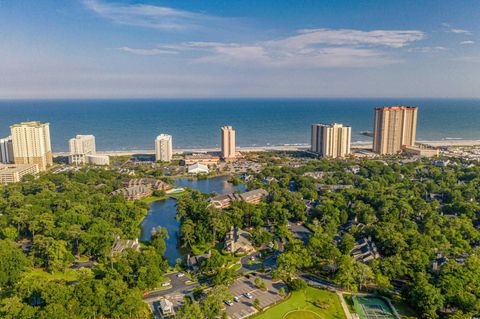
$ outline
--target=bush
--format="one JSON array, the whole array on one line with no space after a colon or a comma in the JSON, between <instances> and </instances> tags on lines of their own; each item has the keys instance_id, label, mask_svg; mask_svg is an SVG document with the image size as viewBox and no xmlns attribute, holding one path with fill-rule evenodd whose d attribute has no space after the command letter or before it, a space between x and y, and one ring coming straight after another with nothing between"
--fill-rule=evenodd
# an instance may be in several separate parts
<instances>
[{"instance_id":1,"label":"bush","mask_svg":"<svg viewBox=\"0 0 480 319\"><path fill-rule=\"evenodd\" d=\"M307 286L306 282L299 278L298 278L290 280L287 284L292 291L298 291L307 288Z\"/></svg>"}]
</instances>

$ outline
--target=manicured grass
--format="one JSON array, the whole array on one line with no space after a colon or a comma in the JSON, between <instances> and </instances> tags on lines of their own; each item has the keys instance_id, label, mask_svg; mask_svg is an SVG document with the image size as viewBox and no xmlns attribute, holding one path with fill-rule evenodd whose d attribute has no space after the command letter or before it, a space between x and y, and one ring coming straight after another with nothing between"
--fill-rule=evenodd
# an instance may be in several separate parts
<instances>
[{"instance_id":1,"label":"manicured grass","mask_svg":"<svg viewBox=\"0 0 480 319\"><path fill-rule=\"evenodd\" d=\"M66 269L65 272L56 272L50 273L44 270L40 269L35 269L30 272L29 272L24 275L31 278L36 278L41 279L41 278L49 280L59 280L57 279L68 281L74 281L78 279L78 276L76 271L72 269Z\"/></svg>"},{"instance_id":2,"label":"manicured grass","mask_svg":"<svg viewBox=\"0 0 480 319\"><path fill-rule=\"evenodd\" d=\"M293 292L288 299L262 313L255 317L257 319L316 319L320 318L325 319L344 319L346 318L340 303L338 296L334 293L324 290L309 287L305 289L306 290ZM314 305L314 303L318 301L329 305L323 309Z\"/></svg>"}]
</instances>

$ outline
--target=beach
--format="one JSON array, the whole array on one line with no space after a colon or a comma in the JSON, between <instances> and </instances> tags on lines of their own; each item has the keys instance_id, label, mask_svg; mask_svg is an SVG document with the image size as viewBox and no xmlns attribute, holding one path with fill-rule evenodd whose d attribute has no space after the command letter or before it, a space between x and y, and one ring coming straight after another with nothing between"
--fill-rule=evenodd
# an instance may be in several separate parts
<instances>
[{"instance_id":1,"label":"beach","mask_svg":"<svg viewBox=\"0 0 480 319\"><path fill-rule=\"evenodd\" d=\"M257 152L280 151L305 151L309 149L309 145L303 144L301 145L273 145L263 146L241 147L237 147L237 152ZM417 143L434 147L440 147L463 146L467 147L480 146L480 140L443 140L441 141L417 141ZM153 155L156 152L152 149L147 150L111 150L97 151L97 154L101 155L118 156L129 156L137 154ZM220 152L220 148L186 148L184 149L174 149L174 154L199 153L209 153ZM351 149L367 149L372 147L372 143L361 143L359 144L352 144ZM69 152L54 152L54 156L68 156Z\"/></svg>"}]
</instances>

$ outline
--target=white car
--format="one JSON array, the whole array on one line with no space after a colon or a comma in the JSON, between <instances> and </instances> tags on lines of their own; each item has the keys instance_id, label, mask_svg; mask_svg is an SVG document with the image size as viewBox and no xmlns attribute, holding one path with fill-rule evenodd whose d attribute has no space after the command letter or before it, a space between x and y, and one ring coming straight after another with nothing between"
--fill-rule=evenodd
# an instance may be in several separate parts
<instances>
[{"instance_id":1,"label":"white car","mask_svg":"<svg viewBox=\"0 0 480 319\"><path fill-rule=\"evenodd\" d=\"M169 281L165 282L164 281L161 285L162 287L166 287L171 286L171 282Z\"/></svg>"},{"instance_id":2,"label":"white car","mask_svg":"<svg viewBox=\"0 0 480 319\"><path fill-rule=\"evenodd\" d=\"M252 299L253 297L253 295L252 294L247 292L247 293L244 294L245 297L249 299Z\"/></svg>"},{"instance_id":3,"label":"white car","mask_svg":"<svg viewBox=\"0 0 480 319\"><path fill-rule=\"evenodd\" d=\"M250 259L251 261L255 261L256 258L253 256L251 256Z\"/></svg>"},{"instance_id":4,"label":"white car","mask_svg":"<svg viewBox=\"0 0 480 319\"><path fill-rule=\"evenodd\" d=\"M178 272L176 276L179 278L186 276L185 275L185 274L180 272L179 274Z\"/></svg>"},{"instance_id":5,"label":"white car","mask_svg":"<svg viewBox=\"0 0 480 319\"><path fill-rule=\"evenodd\" d=\"M240 302L240 298L237 296L236 296L233 298L235 302Z\"/></svg>"},{"instance_id":6,"label":"white car","mask_svg":"<svg viewBox=\"0 0 480 319\"><path fill-rule=\"evenodd\" d=\"M224 303L229 306L232 306L233 304L234 303L230 300L224 300Z\"/></svg>"}]
</instances>

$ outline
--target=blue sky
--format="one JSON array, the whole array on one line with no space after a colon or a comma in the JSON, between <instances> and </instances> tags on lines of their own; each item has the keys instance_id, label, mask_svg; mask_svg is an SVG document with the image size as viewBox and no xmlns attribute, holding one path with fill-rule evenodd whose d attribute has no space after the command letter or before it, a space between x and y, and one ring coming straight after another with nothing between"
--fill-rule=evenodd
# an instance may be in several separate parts
<instances>
[{"instance_id":1,"label":"blue sky","mask_svg":"<svg viewBox=\"0 0 480 319\"><path fill-rule=\"evenodd\" d=\"M111 98L281 97L480 97L480 0L393 1L367 0L358 1L284 0L185 0L181 1L55 0L0 0L0 98Z\"/></svg>"}]
</instances>

